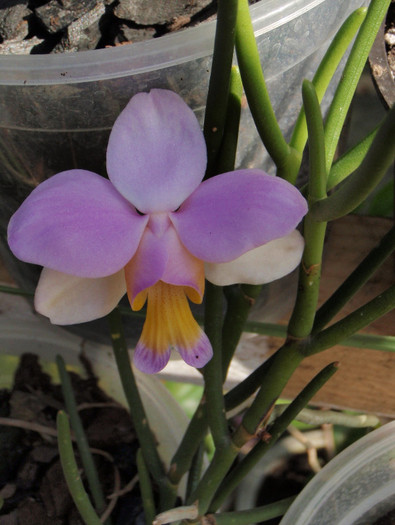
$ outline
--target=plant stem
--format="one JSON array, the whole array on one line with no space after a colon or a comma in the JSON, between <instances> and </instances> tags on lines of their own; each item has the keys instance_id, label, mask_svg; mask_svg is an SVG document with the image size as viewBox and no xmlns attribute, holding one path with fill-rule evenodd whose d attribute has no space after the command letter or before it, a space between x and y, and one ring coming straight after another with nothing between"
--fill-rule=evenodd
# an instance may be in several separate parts
<instances>
[{"instance_id":1,"label":"plant stem","mask_svg":"<svg viewBox=\"0 0 395 525\"><path fill-rule=\"evenodd\" d=\"M213 459L208 467L197 488L191 495L187 501L187 503L192 503L197 501L199 506L199 515L206 514L213 496L219 486L224 478L237 455L240 449L230 443L227 447L223 447L215 452Z\"/></svg>"},{"instance_id":2,"label":"plant stem","mask_svg":"<svg viewBox=\"0 0 395 525\"><path fill-rule=\"evenodd\" d=\"M182 476L190 469L194 456L208 429L206 409L207 409L206 399L204 395L194 415L191 420L177 451L171 462L171 467L169 473L169 479L174 484L178 484ZM224 396L226 411L233 409L250 397L260 386L264 381L267 372L275 356L271 356L247 378Z\"/></svg>"},{"instance_id":3,"label":"plant stem","mask_svg":"<svg viewBox=\"0 0 395 525\"><path fill-rule=\"evenodd\" d=\"M354 171L358 168L366 155L380 126L377 126L374 130L369 133L365 138L336 160L332 166L328 177L327 186L328 191L334 188L334 187L345 179Z\"/></svg>"},{"instance_id":4,"label":"plant stem","mask_svg":"<svg viewBox=\"0 0 395 525\"><path fill-rule=\"evenodd\" d=\"M201 442L196 453L195 454L192 461L190 470L189 468L186 494L186 498L189 498L190 494L194 492L198 485L201 475L203 468L203 463L205 451L205 447L203 442Z\"/></svg>"},{"instance_id":5,"label":"plant stem","mask_svg":"<svg viewBox=\"0 0 395 525\"><path fill-rule=\"evenodd\" d=\"M259 294L261 290L261 286L247 285L236 285L225 288L225 293L227 301L227 309L224 321L222 335L222 357L223 381L226 377L228 368L237 346L250 310Z\"/></svg>"},{"instance_id":6,"label":"plant stem","mask_svg":"<svg viewBox=\"0 0 395 525\"><path fill-rule=\"evenodd\" d=\"M89 486L96 509L99 514L103 513L105 509L105 498L99 480L98 474L94 460L92 456L87 438L79 414L70 378L63 359L60 355L56 355L56 362L61 382L61 386L66 408L70 418L71 426L74 432L78 448ZM110 524L109 519L105 523Z\"/></svg>"},{"instance_id":7,"label":"plant stem","mask_svg":"<svg viewBox=\"0 0 395 525\"><path fill-rule=\"evenodd\" d=\"M146 523L149 524L153 522L156 514L155 510L155 506L151 482L148 469L144 460L143 455L141 449L138 449L136 458L139 480L140 491L143 504Z\"/></svg>"},{"instance_id":8,"label":"plant stem","mask_svg":"<svg viewBox=\"0 0 395 525\"><path fill-rule=\"evenodd\" d=\"M236 433L234 439L238 444L239 438L242 442L242 436L246 434L252 437L256 434L258 428L261 422L265 420L268 416L272 407L295 370L302 360L303 356L296 341L289 341L272 356L269 367L265 375L264 382L257 394L251 405L244 414L242 423Z\"/></svg>"},{"instance_id":9,"label":"plant stem","mask_svg":"<svg viewBox=\"0 0 395 525\"><path fill-rule=\"evenodd\" d=\"M342 345L345 346L361 348L367 348L372 350L387 351L395 351L395 336L384 336L362 333L364 334L354 334L342 341ZM287 326L269 323L264 323L252 321L247 321L244 329L248 332L275 337L286 338ZM233 391L239 387L237 386L225 396L226 401ZM242 386L244 382L249 380L249 377L240 384ZM251 395L256 390L257 386L254 391L252 389ZM234 408L233 403L231 403L231 407ZM228 405L226 405L229 411Z\"/></svg>"},{"instance_id":10,"label":"plant stem","mask_svg":"<svg viewBox=\"0 0 395 525\"><path fill-rule=\"evenodd\" d=\"M294 495L293 497L286 498L264 506L257 507L253 509L231 512L226 512L214 514L209 514L201 520L202 525L247 525L272 519L284 515L292 503L295 499Z\"/></svg>"},{"instance_id":11,"label":"plant stem","mask_svg":"<svg viewBox=\"0 0 395 525\"><path fill-rule=\"evenodd\" d=\"M312 82L305 80L302 86L302 92L307 124L309 143L309 183L308 188L309 200L309 204L326 197L326 191L327 173L325 165L325 143L324 126L316 90Z\"/></svg>"},{"instance_id":12,"label":"plant stem","mask_svg":"<svg viewBox=\"0 0 395 525\"><path fill-rule=\"evenodd\" d=\"M260 390L257 397L258 403L254 402L251 408L247 411L248 417L248 422L251 423L252 432L249 433L249 428L244 426L245 420L243 419L243 428L233 436L232 440L226 444L221 443L221 447L217 448L212 461L202 478L196 490L192 493L187 502L191 503L195 501L199 501L199 514L201 515L206 513L215 492L228 472L240 449L256 430L262 415L269 411L269 409L287 382L289 377L300 362L302 358L301 354L294 352L290 345L288 348L284 348L271 357L269 361L270 365L265 368L265 387ZM263 408L268 407L266 411Z\"/></svg>"},{"instance_id":13,"label":"plant stem","mask_svg":"<svg viewBox=\"0 0 395 525\"><path fill-rule=\"evenodd\" d=\"M87 525L102 525L101 521L97 515L91 503L82 483L76 461L74 455L69 424L67 416L63 411L59 411L57 418L58 442L59 452L62 466L67 485L74 502L82 518Z\"/></svg>"},{"instance_id":14,"label":"plant stem","mask_svg":"<svg viewBox=\"0 0 395 525\"><path fill-rule=\"evenodd\" d=\"M339 187L333 194L326 198L318 201L313 204L310 211L313 217L317 221L329 221L343 216L354 210L370 193L380 181L393 161L395 156L395 106L393 106L386 116L375 136L368 152L357 170L352 173Z\"/></svg>"},{"instance_id":15,"label":"plant stem","mask_svg":"<svg viewBox=\"0 0 395 525\"><path fill-rule=\"evenodd\" d=\"M245 379L230 390L225 396L225 405L227 411L234 409L253 395L264 382L266 378L271 365L275 358L275 354L274 354L268 358ZM286 335L285 331L283 335Z\"/></svg>"},{"instance_id":16,"label":"plant stem","mask_svg":"<svg viewBox=\"0 0 395 525\"><path fill-rule=\"evenodd\" d=\"M0 293L4 293L14 295L19 295L31 297L34 297L34 292L30 292L25 290L23 290L14 286L0 285Z\"/></svg>"},{"instance_id":17,"label":"plant stem","mask_svg":"<svg viewBox=\"0 0 395 525\"><path fill-rule=\"evenodd\" d=\"M395 225L383 238L379 244L369 253L352 273L320 308L317 312L312 332L316 333L322 330L342 308L348 301L368 280L382 264L393 252L395 248Z\"/></svg>"},{"instance_id":18,"label":"plant stem","mask_svg":"<svg viewBox=\"0 0 395 525\"><path fill-rule=\"evenodd\" d=\"M350 414L345 412L341 412L333 410L327 410L303 408L296 416L294 420L311 425L320 425L329 424L340 425L352 428L360 428L375 427L380 424L380 419L376 416L372 414ZM278 404L273 412L276 418L277 416L285 411L288 405Z\"/></svg>"},{"instance_id":19,"label":"plant stem","mask_svg":"<svg viewBox=\"0 0 395 525\"><path fill-rule=\"evenodd\" d=\"M304 220L303 232L305 240L305 248L299 272L298 292L293 312L290 319L288 327L288 333L290 337L300 339L308 336L313 326L315 313L317 307L320 283L322 263L322 257L326 228L326 223L317 223L308 212Z\"/></svg>"},{"instance_id":20,"label":"plant stem","mask_svg":"<svg viewBox=\"0 0 395 525\"><path fill-rule=\"evenodd\" d=\"M313 336L306 342L301 350L305 356L312 355L340 343L346 338L355 333L377 319L395 308L395 284L379 295L341 320L332 325L328 328Z\"/></svg>"},{"instance_id":21,"label":"plant stem","mask_svg":"<svg viewBox=\"0 0 395 525\"><path fill-rule=\"evenodd\" d=\"M362 333L364 334L355 334L342 341L342 345L345 346L361 348L365 348L373 350L395 352L395 336L383 336L368 334Z\"/></svg>"},{"instance_id":22,"label":"plant stem","mask_svg":"<svg viewBox=\"0 0 395 525\"><path fill-rule=\"evenodd\" d=\"M175 508L166 511L156 516L154 522L153 520L152 525L163 525L167 524L174 523L180 524L180 520L182 520L182 523L195 523L195 520L198 516L198 509L196 503L186 506L179 506Z\"/></svg>"},{"instance_id":23,"label":"plant stem","mask_svg":"<svg viewBox=\"0 0 395 525\"><path fill-rule=\"evenodd\" d=\"M207 406L210 407L207 413L208 422L216 448L220 448L227 445L229 441L229 435L222 389L222 354L221 350L222 346L222 313L223 297L222 288L207 282L206 292L205 315L205 331L213 347L213 357L203 369L203 375L205 383L205 394Z\"/></svg>"},{"instance_id":24,"label":"plant stem","mask_svg":"<svg viewBox=\"0 0 395 525\"><path fill-rule=\"evenodd\" d=\"M114 309L108 316L109 323L114 354L123 389L127 401L134 426L146 465L153 478L158 485L160 494L160 509L172 505L176 495L175 487L171 485L165 473L164 467L161 461L158 453L154 436L149 425L148 421L139 393L131 365L126 343L123 332L122 321L118 309Z\"/></svg>"},{"instance_id":25,"label":"plant stem","mask_svg":"<svg viewBox=\"0 0 395 525\"><path fill-rule=\"evenodd\" d=\"M207 407L207 399L203 393L203 397L194 415L191 420L177 451L173 457L169 473L169 478L173 484L178 484L181 478L190 468L194 456L208 428L206 411ZM236 407L253 394L263 382L274 356L267 360L245 380L224 396L225 406L227 411Z\"/></svg>"},{"instance_id":26,"label":"plant stem","mask_svg":"<svg viewBox=\"0 0 395 525\"><path fill-rule=\"evenodd\" d=\"M372 0L369 5L366 17L358 33L348 59L347 63L343 72L342 80L339 84L336 91L328 113L325 127L326 147L326 167L329 172L337 147L341 131L357 85L368 57L371 48L382 21L388 9L391 0Z\"/></svg>"},{"instance_id":27,"label":"plant stem","mask_svg":"<svg viewBox=\"0 0 395 525\"><path fill-rule=\"evenodd\" d=\"M191 467L194 457L204 437L208 430L208 424L206 414L206 401L204 393L203 397L192 418L177 450L171 461L168 476L171 483L177 485L185 473L188 472Z\"/></svg>"},{"instance_id":28,"label":"plant stem","mask_svg":"<svg viewBox=\"0 0 395 525\"><path fill-rule=\"evenodd\" d=\"M299 394L277 419L270 428L261 430L266 438L261 441L241 460L224 480L210 505L210 511L216 511L222 504L228 496L251 470L256 464L259 459L271 448L302 409L309 403L311 399L333 375L337 370L337 365L332 363L319 372Z\"/></svg>"},{"instance_id":29,"label":"plant stem","mask_svg":"<svg viewBox=\"0 0 395 525\"><path fill-rule=\"evenodd\" d=\"M218 159L214 171L216 173L225 173L234 170L239 131L239 126L241 110L241 100L243 91L239 69L233 65L231 72L229 94L226 112L225 127L223 137L218 155Z\"/></svg>"},{"instance_id":30,"label":"plant stem","mask_svg":"<svg viewBox=\"0 0 395 525\"><path fill-rule=\"evenodd\" d=\"M292 163L300 161L300 154L291 148L284 139L273 110L264 77L260 61L259 53L255 39L249 9L248 0L239 0L237 18L235 43L238 63L244 87L250 110L259 134L269 154L280 171L286 173Z\"/></svg>"},{"instance_id":31,"label":"plant stem","mask_svg":"<svg viewBox=\"0 0 395 525\"><path fill-rule=\"evenodd\" d=\"M288 327L288 333L290 337L300 339L308 336L312 328L318 300L321 272L323 247L326 229L326 224L316 222L309 211L304 220L304 229L305 247L299 273L299 280L298 291L295 306ZM309 137L309 173L308 198L309 208L315 203L326 196L326 184L327 176L325 164L325 142L323 122L317 96L313 84L308 81L304 81L302 90Z\"/></svg>"},{"instance_id":32,"label":"plant stem","mask_svg":"<svg viewBox=\"0 0 395 525\"><path fill-rule=\"evenodd\" d=\"M212 177L215 173L215 166L218 154L224 134L226 113L228 105L228 98L231 69L234 50L235 29L237 13L237 6L238 0L218 0L216 33L215 38L212 67L207 98L204 126L204 134L207 146L208 158L208 163L206 173L206 178Z\"/></svg>"},{"instance_id":33,"label":"plant stem","mask_svg":"<svg viewBox=\"0 0 395 525\"><path fill-rule=\"evenodd\" d=\"M360 8L353 12L346 20L341 27L332 41L314 76L312 82L316 90L319 101L321 101L332 78L344 54L364 19L366 15L366 8ZM305 147L307 136L307 128L304 108L302 107L294 128L290 142L290 146L302 153ZM298 170L287 179L294 184Z\"/></svg>"}]
</instances>

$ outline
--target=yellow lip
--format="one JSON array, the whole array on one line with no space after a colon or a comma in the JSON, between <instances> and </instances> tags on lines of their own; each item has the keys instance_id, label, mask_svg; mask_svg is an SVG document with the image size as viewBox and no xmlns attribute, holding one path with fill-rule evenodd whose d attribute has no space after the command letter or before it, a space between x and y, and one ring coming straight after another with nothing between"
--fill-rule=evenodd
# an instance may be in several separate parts
<instances>
[{"instance_id":1,"label":"yellow lip","mask_svg":"<svg viewBox=\"0 0 395 525\"><path fill-rule=\"evenodd\" d=\"M144 294L147 299L147 314L140 341L147 347L152 349L155 353L162 353L167 351L169 347L175 347L190 348L195 346L201 335L201 330L191 312L187 298L188 291L186 287L167 284L162 281L158 281L155 285L147 289ZM134 309L139 306L144 304L143 297L139 297L143 292L139 296L135 298Z\"/></svg>"}]
</instances>

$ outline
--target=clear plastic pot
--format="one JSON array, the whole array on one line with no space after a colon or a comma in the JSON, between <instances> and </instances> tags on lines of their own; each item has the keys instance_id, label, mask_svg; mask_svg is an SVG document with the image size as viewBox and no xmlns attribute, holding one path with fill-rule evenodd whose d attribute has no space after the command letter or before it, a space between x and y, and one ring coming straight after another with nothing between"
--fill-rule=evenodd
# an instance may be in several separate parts
<instances>
[{"instance_id":1,"label":"clear plastic pot","mask_svg":"<svg viewBox=\"0 0 395 525\"><path fill-rule=\"evenodd\" d=\"M291 506L281 521L281 525L373 525L376 521L395 509L395 420L372 432L343 451L325 466L306 486Z\"/></svg>"}]
</instances>

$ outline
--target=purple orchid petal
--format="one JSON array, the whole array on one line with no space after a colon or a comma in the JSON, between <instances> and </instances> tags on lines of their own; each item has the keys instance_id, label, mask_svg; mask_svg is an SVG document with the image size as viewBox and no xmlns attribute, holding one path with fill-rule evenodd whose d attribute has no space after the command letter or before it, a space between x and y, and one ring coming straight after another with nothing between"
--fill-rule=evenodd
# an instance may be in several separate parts
<instances>
[{"instance_id":1,"label":"purple orchid petal","mask_svg":"<svg viewBox=\"0 0 395 525\"><path fill-rule=\"evenodd\" d=\"M202 183L199 187L183 204L178 211L169 215L184 245L194 256L207 262L228 262L246 252L277 238L285 236L295 228L307 211L307 203L296 188L282 179L268 175L259 170L239 170L214 177Z\"/></svg>"},{"instance_id":2,"label":"purple orchid petal","mask_svg":"<svg viewBox=\"0 0 395 525\"><path fill-rule=\"evenodd\" d=\"M168 252L165 244L160 242L150 229L146 228L137 251L135 255L125 267L125 276L129 300L132 308L137 310L141 308L144 303L140 304L136 307L134 303L136 298L140 292L149 288L156 284L161 278L165 270L168 259Z\"/></svg>"},{"instance_id":3,"label":"purple orchid petal","mask_svg":"<svg viewBox=\"0 0 395 525\"><path fill-rule=\"evenodd\" d=\"M8 230L8 241L12 251L19 259L79 277L102 277L116 273L130 260L137 248L148 218L139 215L131 205L119 194L108 180L96 174L83 170L72 170L57 174L38 186L24 202L11 219Z\"/></svg>"},{"instance_id":4,"label":"purple orchid petal","mask_svg":"<svg viewBox=\"0 0 395 525\"><path fill-rule=\"evenodd\" d=\"M189 253L181 243L175 230L166 213L151 215L136 254L126 266L125 271L129 299L133 308L139 309L142 305L140 300L135 303L135 299L140 292L152 286L160 280L172 285L191 287L190 295L194 302L201 302L204 290L204 273L203 262Z\"/></svg>"},{"instance_id":5,"label":"purple orchid petal","mask_svg":"<svg viewBox=\"0 0 395 525\"><path fill-rule=\"evenodd\" d=\"M126 292L126 286L123 271L103 278L80 278L44 268L41 274L35 295L35 307L38 312L48 317L52 323L59 325L67 325L85 322L100 318L111 312L117 305L119 301Z\"/></svg>"},{"instance_id":6,"label":"purple orchid petal","mask_svg":"<svg viewBox=\"0 0 395 525\"><path fill-rule=\"evenodd\" d=\"M203 262L192 255L182 244L173 226L170 227L166 233L165 241L169 256L168 262L161 280L169 284L188 287L198 294L188 293L188 295L193 302L201 303L204 291L204 266Z\"/></svg>"},{"instance_id":7,"label":"purple orchid petal","mask_svg":"<svg viewBox=\"0 0 395 525\"><path fill-rule=\"evenodd\" d=\"M110 179L121 194L136 206L142 213L152 213L175 210L198 186L204 175L206 164L206 148L202 132L193 112L176 93L167 90L155 89L147 93L140 93L134 96L115 122L110 137L107 152L107 168Z\"/></svg>"},{"instance_id":8,"label":"purple orchid petal","mask_svg":"<svg viewBox=\"0 0 395 525\"><path fill-rule=\"evenodd\" d=\"M18 258L28 262L80 277L102 277L118 272L130 259L136 250L148 218L140 216L130 204L115 189L110 181L88 171L80 170L60 172L41 184L34 190L12 217L8 229L8 241L11 249Z\"/></svg>"}]
</instances>

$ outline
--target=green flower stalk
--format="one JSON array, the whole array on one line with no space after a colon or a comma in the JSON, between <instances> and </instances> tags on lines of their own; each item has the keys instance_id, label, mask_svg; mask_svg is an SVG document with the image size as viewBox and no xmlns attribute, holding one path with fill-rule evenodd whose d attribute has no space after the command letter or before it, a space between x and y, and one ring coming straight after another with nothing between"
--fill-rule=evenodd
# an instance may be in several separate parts
<instances>
[{"instance_id":1,"label":"green flower stalk","mask_svg":"<svg viewBox=\"0 0 395 525\"><path fill-rule=\"evenodd\" d=\"M83 485L75 458L72 445L70 428L67 415L64 412L60 411L57 418L58 442L59 452L63 470L70 493L77 508L86 525L101 525L102 523L95 511L91 503Z\"/></svg>"},{"instance_id":2,"label":"green flower stalk","mask_svg":"<svg viewBox=\"0 0 395 525\"><path fill-rule=\"evenodd\" d=\"M66 368L63 358L59 355L55 358L60 376L63 395L65 402L66 408L70 418L73 430L75 434L78 448L88 481L90 490L95 503L95 506L99 514L103 514L105 507L105 498L98 478L98 474L94 460L90 450L89 445L78 411L75 398L72 387L71 381ZM105 524L110 525L110 521L108 519Z\"/></svg>"},{"instance_id":3,"label":"green flower stalk","mask_svg":"<svg viewBox=\"0 0 395 525\"><path fill-rule=\"evenodd\" d=\"M300 268L298 292L294 309L288 327L289 337L299 339L306 337L310 334L314 321L315 313L317 306L320 282L323 250L326 227L324 222L317 222L309 211L304 220L303 230L305 242L305 247ZM303 84L303 98L309 135L309 172L308 201L310 209L318 201L326 197L326 187L327 175L325 163L325 144L324 125L314 84L306 80Z\"/></svg>"},{"instance_id":4,"label":"green flower stalk","mask_svg":"<svg viewBox=\"0 0 395 525\"><path fill-rule=\"evenodd\" d=\"M311 210L312 217L317 221L329 221L343 216L353 211L358 205L362 203L382 179L393 161L395 154L395 106L387 114L384 121L377 131L374 137L370 147L359 167L350 175L343 182L329 197L320 199L312 205Z\"/></svg>"}]
</instances>

